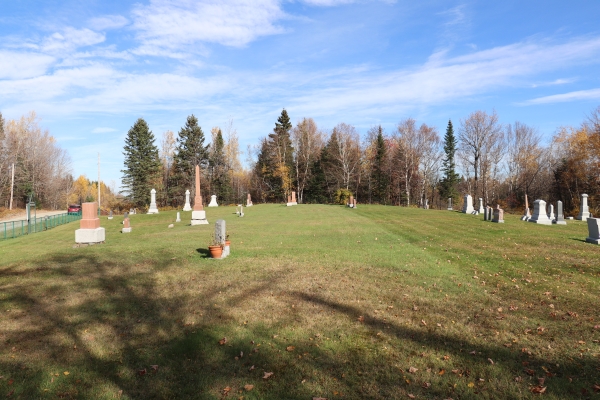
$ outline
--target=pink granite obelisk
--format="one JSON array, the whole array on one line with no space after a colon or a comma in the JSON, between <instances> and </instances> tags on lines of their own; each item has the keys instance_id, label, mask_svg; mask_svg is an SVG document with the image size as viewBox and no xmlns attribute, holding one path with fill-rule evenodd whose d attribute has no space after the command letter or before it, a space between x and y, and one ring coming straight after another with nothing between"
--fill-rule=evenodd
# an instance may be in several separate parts
<instances>
[{"instance_id":1,"label":"pink granite obelisk","mask_svg":"<svg viewBox=\"0 0 600 400\"><path fill-rule=\"evenodd\" d=\"M75 239L76 243L90 244L91 243L100 243L105 241L105 229L100 226L100 220L97 215L97 211L98 203L93 202L82 203L82 218L80 221L80 229L75 231Z\"/></svg>"},{"instance_id":2,"label":"pink granite obelisk","mask_svg":"<svg viewBox=\"0 0 600 400\"><path fill-rule=\"evenodd\" d=\"M197 225L208 224L208 223L202 202L202 198L200 188L200 169L198 164L195 169L195 179L196 183L194 203L192 214L192 218L191 223L192 226Z\"/></svg>"}]
</instances>

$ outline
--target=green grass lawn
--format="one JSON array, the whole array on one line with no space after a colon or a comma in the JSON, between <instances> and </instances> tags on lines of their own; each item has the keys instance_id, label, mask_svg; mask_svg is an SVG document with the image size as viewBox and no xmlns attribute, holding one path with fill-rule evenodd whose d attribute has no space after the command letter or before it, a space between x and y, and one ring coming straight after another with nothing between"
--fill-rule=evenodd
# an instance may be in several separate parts
<instances>
[{"instance_id":1,"label":"green grass lawn","mask_svg":"<svg viewBox=\"0 0 600 400\"><path fill-rule=\"evenodd\" d=\"M359 205L358 209L321 205L259 205L245 209L245 218L236 217L234 207L207 208L208 225L189 227L190 213L182 212L182 222L169 229L176 212L131 216L132 234L120 234L122 217L100 221L106 229L106 244L74 248L75 222L42 233L0 242L0 397L27 399L77 398L82 399L310 399L317 397L332 399L479 398L600 398L600 246L585 243L587 224L571 220L567 226L539 226L507 214L505 224L486 223L481 217L446 211ZM216 219L226 219L232 255L223 260L208 259L206 250Z\"/></svg>"}]
</instances>

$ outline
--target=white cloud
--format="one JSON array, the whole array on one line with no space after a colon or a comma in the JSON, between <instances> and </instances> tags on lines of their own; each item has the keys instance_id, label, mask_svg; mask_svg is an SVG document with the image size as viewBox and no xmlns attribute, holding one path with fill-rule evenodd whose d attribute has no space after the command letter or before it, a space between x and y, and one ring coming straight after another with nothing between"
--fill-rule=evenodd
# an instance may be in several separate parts
<instances>
[{"instance_id":1,"label":"white cloud","mask_svg":"<svg viewBox=\"0 0 600 400\"><path fill-rule=\"evenodd\" d=\"M149 55L161 55L168 54L174 50L184 49L188 51L199 43L217 43L228 46L243 46L262 36L277 34L283 32L282 28L275 25L276 21L283 17L284 13L280 7L279 1L275 0L151 0L150 5L137 5L133 10L133 26L142 45L136 52Z\"/></svg>"},{"instance_id":2,"label":"white cloud","mask_svg":"<svg viewBox=\"0 0 600 400\"><path fill-rule=\"evenodd\" d=\"M576 101L587 100L593 100L600 99L600 88L595 89L583 90L554 95L546 96L533 99L527 101L521 104L524 105L530 105L543 104L556 103Z\"/></svg>"},{"instance_id":3,"label":"white cloud","mask_svg":"<svg viewBox=\"0 0 600 400\"><path fill-rule=\"evenodd\" d=\"M302 2L307 4L315 6L328 6L326 7L336 6L355 3L365 3L376 2L395 3L397 0L302 0Z\"/></svg>"},{"instance_id":4,"label":"white cloud","mask_svg":"<svg viewBox=\"0 0 600 400\"><path fill-rule=\"evenodd\" d=\"M23 79L41 75L45 73L48 68L56 61L54 57L46 55L27 52L21 52L0 50L0 79Z\"/></svg>"},{"instance_id":5,"label":"white cloud","mask_svg":"<svg viewBox=\"0 0 600 400\"><path fill-rule=\"evenodd\" d=\"M128 19L120 15L103 15L105 16L96 17L89 20L88 22L91 28L102 31L103 30L117 29L121 28L125 26L129 23Z\"/></svg>"},{"instance_id":6,"label":"white cloud","mask_svg":"<svg viewBox=\"0 0 600 400\"><path fill-rule=\"evenodd\" d=\"M61 32L56 32L44 39L40 47L40 50L45 53L49 53L53 54L58 53L68 53L78 48L92 45L104 42L105 38L105 34L98 33L86 28L82 29L76 29L71 27L67 27Z\"/></svg>"}]
</instances>

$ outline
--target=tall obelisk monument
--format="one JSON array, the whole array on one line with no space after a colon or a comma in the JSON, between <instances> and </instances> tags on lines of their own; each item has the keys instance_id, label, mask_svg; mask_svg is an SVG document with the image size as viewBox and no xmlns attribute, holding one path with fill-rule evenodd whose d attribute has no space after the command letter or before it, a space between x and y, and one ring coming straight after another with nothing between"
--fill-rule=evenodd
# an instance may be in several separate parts
<instances>
[{"instance_id":1,"label":"tall obelisk monument","mask_svg":"<svg viewBox=\"0 0 600 400\"><path fill-rule=\"evenodd\" d=\"M208 224L206 217L206 213L204 210L200 188L200 169L198 165L196 165L195 170L195 181L196 185L195 190L194 205L193 207L191 225L193 226L195 225Z\"/></svg>"}]
</instances>

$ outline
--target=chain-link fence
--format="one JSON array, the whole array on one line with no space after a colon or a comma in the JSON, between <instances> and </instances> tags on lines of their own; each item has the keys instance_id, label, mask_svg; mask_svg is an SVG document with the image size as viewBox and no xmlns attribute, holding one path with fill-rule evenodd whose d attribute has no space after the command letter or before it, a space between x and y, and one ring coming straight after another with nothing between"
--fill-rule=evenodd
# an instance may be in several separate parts
<instances>
[{"instance_id":1,"label":"chain-link fence","mask_svg":"<svg viewBox=\"0 0 600 400\"><path fill-rule=\"evenodd\" d=\"M0 240L18 237L24 235L40 232L50 229L57 226L76 221L81 219L81 213L65 213L38 218L32 218L30 221L24 220L5 222L0 222Z\"/></svg>"}]
</instances>

